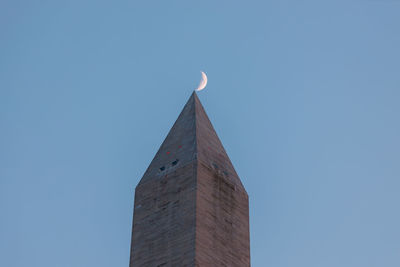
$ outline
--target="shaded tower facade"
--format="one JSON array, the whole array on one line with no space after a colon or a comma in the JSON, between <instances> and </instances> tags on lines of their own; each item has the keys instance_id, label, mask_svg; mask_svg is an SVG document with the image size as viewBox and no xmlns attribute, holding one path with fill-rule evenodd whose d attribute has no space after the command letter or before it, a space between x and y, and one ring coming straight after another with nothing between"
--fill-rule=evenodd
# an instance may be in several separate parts
<instances>
[{"instance_id":1,"label":"shaded tower facade","mask_svg":"<svg viewBox=\"0 0 400 267\"><path fill-rule=\"evenodd\" d=\"M135 190L135 197L130 262L130 267L151 266L157 267L162 266L235 266L246 267L250 265L249 219L248 196L208 117L195 92L193 92L139 183Z\"/></svg>"}]
</instances>

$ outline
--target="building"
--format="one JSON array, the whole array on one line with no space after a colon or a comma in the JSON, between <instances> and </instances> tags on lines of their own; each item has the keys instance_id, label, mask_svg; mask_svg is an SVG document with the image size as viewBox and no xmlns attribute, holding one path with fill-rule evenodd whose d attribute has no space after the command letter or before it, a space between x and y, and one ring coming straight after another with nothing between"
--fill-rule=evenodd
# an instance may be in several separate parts
<instances>
[{"instance_id":1,"label":"building","mask_svg":"<svg viewBox=\"0 0 400 267\"><path fill-rule=\"evenodd\" d=\"M135 190L135 199L131 248L130 267L150 266L227 266L231 267L238 266L243 267L250 266L249 217L248 196L207 115L195 92L193 92L163 143L137 186Z\"/></svg>"}]
</instances>

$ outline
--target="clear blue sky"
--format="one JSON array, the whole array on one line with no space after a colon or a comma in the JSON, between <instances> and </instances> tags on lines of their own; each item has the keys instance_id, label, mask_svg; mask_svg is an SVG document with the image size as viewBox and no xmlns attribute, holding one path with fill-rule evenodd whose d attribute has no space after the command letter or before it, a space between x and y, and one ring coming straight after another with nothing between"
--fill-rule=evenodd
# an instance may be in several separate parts
<instances>
[{"instance_id":1,"label":"clear blue sky","mask_svg":"<svg viewBox=\"0 0 400 267\"><path fill-rule=\"evenodd\" d=\"M252 267L399 267L400 260L400 0L262 1L32 1L2 0L0 6L0 267L128 267L134 188L199 80L202 69L209 77L208 86L199 96L250 196L251 252Z\"/></svg>"}]
</instances>

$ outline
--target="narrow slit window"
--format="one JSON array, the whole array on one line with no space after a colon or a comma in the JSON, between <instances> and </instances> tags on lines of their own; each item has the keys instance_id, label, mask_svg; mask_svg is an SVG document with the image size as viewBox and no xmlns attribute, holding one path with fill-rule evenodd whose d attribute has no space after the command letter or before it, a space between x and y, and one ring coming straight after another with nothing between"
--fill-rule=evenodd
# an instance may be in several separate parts
<instances>
[{"instance_id":1,"label":"narrow slit window","mask_svg":"<svg viewBox=\"0 0 400 267\"><path fill-rule=\"evenodd\" d=\"M175 166L179 161L177 158L176 160L172 162L172 166Z\"/></svg>"},{"instance_id":2,"label":"narrow slit window","mask_svg":"<svg viewBox=\"0 0 400 267\"><path fill-rule=\"evenodd\" d=\"M161 166L163 167L160 167L160 171L164 171L165 170L165 166Z\"/></svg>"}]
</instances>

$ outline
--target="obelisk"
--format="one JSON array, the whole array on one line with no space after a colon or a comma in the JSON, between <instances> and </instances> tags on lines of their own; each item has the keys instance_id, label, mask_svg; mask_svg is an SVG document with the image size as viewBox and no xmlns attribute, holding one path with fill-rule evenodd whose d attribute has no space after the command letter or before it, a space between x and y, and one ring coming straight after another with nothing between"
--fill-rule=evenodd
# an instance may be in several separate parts
<instances>
[{"instance_id":1,"label":"obelisk","mask_svg":"<svg viewBox=\"0 0 400 267\"><path fill-rule=\"evenodd\" d=\"M249 219L248 195L240 180L197 95L194 91L135 189L135 197L133 223L130 262L130 267L151 266L214 266L245 267L250 266Z\"/></svg>"}]
</instances>

